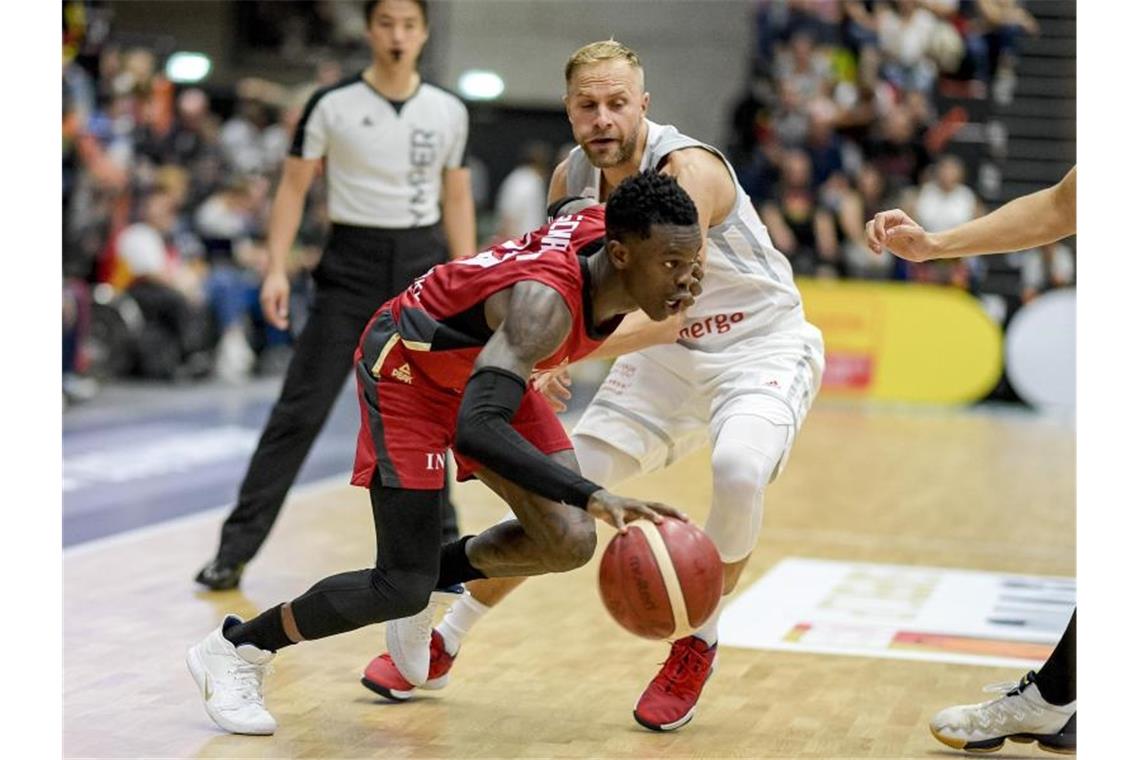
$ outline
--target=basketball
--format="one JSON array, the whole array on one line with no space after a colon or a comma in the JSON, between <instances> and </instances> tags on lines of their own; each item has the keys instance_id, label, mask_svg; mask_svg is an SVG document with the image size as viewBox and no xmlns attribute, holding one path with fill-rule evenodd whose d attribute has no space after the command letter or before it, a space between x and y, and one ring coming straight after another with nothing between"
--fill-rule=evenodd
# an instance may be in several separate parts
<instances>
[{"instance_id":1,"label":"basketball","mask_svg":"<svg viewBox=\"0 0 1140 760\"><path fill-rule=\"evenodd\" d=\"M622 627L639 636L652 639L673 639L687 636L706 622L715 610L721 596L723 580L723 567L716 547L704 532L694 524L667 517L660 525L642 519L629 524L627 534L616 534L606 548L601 561L599 579L600 592L607 610Z\"/></svg>"}]
</instances>

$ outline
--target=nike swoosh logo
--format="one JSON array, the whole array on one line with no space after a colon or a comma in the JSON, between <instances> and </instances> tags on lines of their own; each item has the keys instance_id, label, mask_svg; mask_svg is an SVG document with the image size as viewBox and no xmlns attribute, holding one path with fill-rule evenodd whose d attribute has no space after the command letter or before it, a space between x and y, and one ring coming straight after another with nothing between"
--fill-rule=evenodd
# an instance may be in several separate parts
<instances>
[{"instance_id":1,"label":"nike swoosh logo","mask_svg":"<svg viewBox=\"0 0 1140 760\"><path fill-rule=\"evenodd\" d=\"M206 702L210 701L213 692L211 688L211 681L210 676L206 672L204 680L204 697Z\"/></svg>"}]
</instances>

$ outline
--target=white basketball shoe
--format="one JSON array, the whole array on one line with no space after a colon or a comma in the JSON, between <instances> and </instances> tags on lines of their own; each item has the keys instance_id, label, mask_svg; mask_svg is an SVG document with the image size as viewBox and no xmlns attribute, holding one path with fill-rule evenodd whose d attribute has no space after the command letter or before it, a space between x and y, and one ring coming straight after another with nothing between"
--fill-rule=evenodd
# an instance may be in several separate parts
<instances>
[{"instance_id":1,"label":"white basketball shoe","mask_svg":"<svg viewBox=\"0 0 1140 760\"><path fill-rule=\"evenodd\" d=\"M190 671L198 686L207 713L214 722L227 731L239 734L272 735L277 727L277 722L265 707L261 684L276 653L259 649L251 644L234 645L223 636L223 630L243 621L235 615L227 615L221 625L188 651L186 659Z\"/></svg>"},{"instance_id":2,"label":"white basketball shoe","mask_svg":"<svg viewBox=\"0 0 1140 760\"><path fill-rule=\"evenodd\" d=\"M1003 696L984 703L949 707L938 712L930 721L930 728L935 738L948 746L974 752L993 752L1001 749L1006 739L1020 743L1037 742L1040 748L1052 752L1067 754L1076 753L1076 700L1064 706L1052 705L1043 699L1035 682L1035 673L1031 671L1017 683L995 684L984 688L988 692L1005 692Z\"/></svg>"},{"instance_id":3,"label":"white basketball shoe","mask_svg":"<svg viewBox=\"0 0 1140 760\"><path fill-rule=\"evenodd\" d=\"M467 593L462 585L458 584L442 590L432 592L428 605L420 612L409 617L388 621L386 625L386 642L389 655L403 677L413 686L423 686L428 679L430 664L430 645L434 620L438 611L449 606Z\"/></svg>"}]
</instances>

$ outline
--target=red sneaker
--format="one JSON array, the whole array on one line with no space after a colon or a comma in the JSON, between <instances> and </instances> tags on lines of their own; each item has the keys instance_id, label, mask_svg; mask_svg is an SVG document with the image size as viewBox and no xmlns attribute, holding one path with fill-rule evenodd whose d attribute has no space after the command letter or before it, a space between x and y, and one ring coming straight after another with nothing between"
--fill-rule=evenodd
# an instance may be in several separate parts
<instances>
[{"instance_id":1,"label":"red sneaker","mask_svg":"<svg viewBox=\"0 0 1140 760\"><path fill-rule=\"evenodd\" d=\"M694 636L689 636L673 642L670 654L657 675L642 694L634 710L634 718L642 726L655 731L669 731L682 727L692 719L695 713L697 701L705 684L715 668L717 646L710 647L702 640Z\"/></svg>"},{"instance_id":2,"label":"red sneaker","mask_svg":"<svg viewBox=\"0 0 1140 760\"><path fill-rule=\"evenodd\" d=\"M370 690L393 701L401 702L410 698L416 688L403 677L389 654L385 653L371 660L366 668L360 682ZM432 630L430 645L430 663L428 679L421 688L432 690L441 689L448 684L450 670L457 654L453 656L447 653L442 636L437 630Z\"/></svg>"}]
</instances>

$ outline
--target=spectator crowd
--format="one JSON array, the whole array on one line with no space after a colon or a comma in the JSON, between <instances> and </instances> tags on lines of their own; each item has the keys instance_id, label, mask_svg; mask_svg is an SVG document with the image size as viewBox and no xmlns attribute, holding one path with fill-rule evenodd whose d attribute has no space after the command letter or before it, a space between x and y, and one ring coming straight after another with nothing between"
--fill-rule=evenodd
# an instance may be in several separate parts
<instances>
[{"instance_id":1,"label":"spectator crowd","mask_svg":"<svg viewBox=\"0 0 1140 760\"><path fill-rule=\"evenodd\" d=\"M65 398L82 399L94 390L88 376L130 374L169 380L213 375L237 383L257 372L278 373L288 360L290 337L264 323L257 298L267 258L265 240L271 194L302 108L312 89L338 81L343 74L336 63L322 62L312 83L291 90L260 79L246 79L221 95L192 86L176 88L159 68L161 61L149 48L92 43L80 4L65 8L63 87L63 362ZM300 314L304 313L305 271L315 266L326 229L322 183L316 182L308 200L292 263ZM69 40L68 12L81 15L70 19L73 39Z\"/></svg>"},{"instance_id":2,"label":"spectator crowd","mask_svg":"<svg viewBox=\"0 0 1140 760\"><path fill-rule=\"evenodd\" d=\"M750 86L732 110L730 158L778 248L789 256L798 275L920 281L974 289L985 270L978 262L954 261L916 264L872 254L863 243L863 224L878 211L899 206L930 231L947 229L986 212L968 180L968 165L956 154L952 138L966 120L965 109L953 105L965 101L1008 102L1015 86L1018 42L1022 36L1039 33L1037 21L1017 0L758 0ZM1048 252L1045 259L1059 262L1046 277L1038 260L1027 268L1025 298L1072 275L1063 251Z\"/></svg>"},{"instance_id":3,"label":"spectator crowd","mask_svg":"<svg viewBox=\"0 0 1140 760\"><path fill-rule=\"evenodd\" d=\"M313 89L342 79L342 67L328 58L316 65L312 83L291 89L260 79L245 79L224 91L175 85L164 76L161 57L146 47L118 45L84 15L85 3L65 3L63 86L63 364L65 397L81 400L94 391L89 376L131 374L171 380L211 376L237 383L255 373L277 373L287 362L291 337L265 324L258 302L271 194L303 106ZM878 211L899 206L932 232L957 225L986 211L967 177L975 169L955 153L953 137L966 118L953 102L1009 98L1015 85L1018 39L1038 32L1037 21L1015 0L757 0L750 86L733 108L727 152L778 248L791 258L796 275L920 281L973 289L985 271L975 260L915 264L872 254L863 243L863 224ZM545 187L554 158L548 145L519 145L520 164L496 192L491 235L483 241L519 235L544 215ZM295 324L303 318L309 271L316 265L327 225L320 181L310 192L292 262ZM1062 246L1025 255L1022 299L1073 280L1071 253ZM298 45L300 25L283 23L265 44ZM276 4L246 4L241 21L267 35L257 16Z\"/></svg>"}]
</instances>

